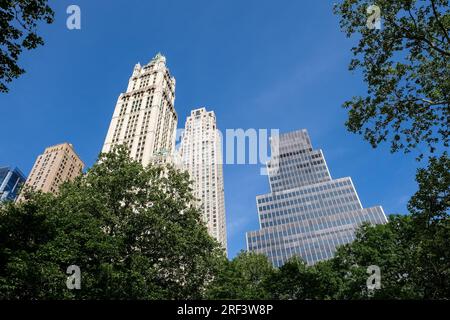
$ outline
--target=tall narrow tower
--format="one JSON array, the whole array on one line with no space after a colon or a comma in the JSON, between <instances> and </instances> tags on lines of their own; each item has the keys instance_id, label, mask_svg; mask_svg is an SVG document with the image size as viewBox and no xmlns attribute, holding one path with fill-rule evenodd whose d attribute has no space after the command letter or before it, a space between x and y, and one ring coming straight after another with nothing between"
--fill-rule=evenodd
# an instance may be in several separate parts
<instances>
[{"instance_id":1,"label":"tall narrow tower","mask_svg":"<svg viewBox=\"0 0 450 320\"><path fill-rule=\"evenodd\" d=\"M129 81L127 90L119 96L109 128L103 147L102 152L109 152L114 145L123 144L129 148L131 157L140 162L145 166L151 163L171 162L175 149L175 139L177 120L177 115L174 107L175 95L175 79L171 76L166 64L166 58L158 53L147 65L143 66L137 64Z\"/></svg>"},{"instance_id":2,"label":"tall narrow tower","mask_svg":"<svg viewBox=\"0 0 450 320\"><path fill-rule=\"evenodd\" d=\"M259 215L260 230L247 232L247 247L249 251L266 254L273 265L278 267L285 263L289 258L295 255L301 257L310 265L322 260L332 258L338 246L351 242L355 236L355 230L364 222L375 224L382 224L388 222L381 206L363 208L350 177L332 179L322 151L313 149L307 130L299 130L271 138L272 156L268 164L269 181L272 193L257 196L257 207Z\"/></svg>"},{"instance_id":3,"label":"tall narrow tower","mask_svg":"<svg viewBox=\"0 0 450 320\"><path fill-rule=\"evenodd\" d=\"M187 170L194 183L194 194L199 201L203 214L203 219L208 228L209 234L222 244L223 248L227 249L226 227L224 197L224 187L222 165L222 144L221 137L217 129L215 113L212 111L207 112L205 108L200 108L195 110L191 111L191 115L187 118L180 148L180 155L183 168Z\"/></svg>"}]
</instances>

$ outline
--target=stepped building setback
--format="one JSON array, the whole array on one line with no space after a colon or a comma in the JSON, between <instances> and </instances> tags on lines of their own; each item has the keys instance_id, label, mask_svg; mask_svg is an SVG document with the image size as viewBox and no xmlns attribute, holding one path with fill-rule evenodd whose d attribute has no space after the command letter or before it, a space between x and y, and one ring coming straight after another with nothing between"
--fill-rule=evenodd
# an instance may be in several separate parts
<instances>
[{"instance_id":1,"label":"stepped building setback","mask_svg":"<svg viewBox=\"0 0 450 320\"><path fill-rule=\"evenodd\" d=\"M279 135L271 139L272 157L267 166L271 193L257 196L256 200L260 226L260 230L247 233L247 247L249 251L265 254L274 266L278 267L282 265L290 258L295 255L299 256L310 265L319 261L332 258L338 246L349 243L354 240L356 228L363 223L382 224L388 222L381 206L363 208L357 194L351 178L347 177L336 179L332 179L322 151L313 149L307 130L302 130Z\"/></svg>"}]
</instances>

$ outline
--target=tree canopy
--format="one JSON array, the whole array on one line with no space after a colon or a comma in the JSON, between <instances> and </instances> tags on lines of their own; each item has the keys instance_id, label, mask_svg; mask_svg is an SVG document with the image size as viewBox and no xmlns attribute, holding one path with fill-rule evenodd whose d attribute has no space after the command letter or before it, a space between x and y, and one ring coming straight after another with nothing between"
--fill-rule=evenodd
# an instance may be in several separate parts
<instances>
[{"instance_id":1,"label":"tree canopy","mask_svg":"<svg viewBox=\"0 0 450 320\"><path fill-rule=\"evenodd\" d=\"M355 242L339 247L334 258L308 267L299 257L294 257L279 268L273 268L266 256L254 253L242 252L231 260L227 259L216 241L209 236L201 218L201 211L191 204L193 199L189 176L170 167L152 166L145 168L129 158L126 149L119 147L111 153L101 155L98 162L87 172L72 182L65 183L56 195L25 190L25 202L0 204L0 299L315 299L450 299L450 256L449 191L445 187L449 178L450 164L446 156L433 159L428 169L419 169L417 173L418 190L408 204L412 214L405 216L391 216L386 225L364 225L357 231ZM68 290L66 268L72 265L80 266L81 273L81 289ZM375 291L367 288L367 267L377 265L381 272L381 287Z\"/></svg>"},{"instance_id":2,"label":"tree canopy","mask_svg":"<svg viewBox=\"0 0 450 320\"><path fill-rule=\"evenodd\" d=\"M380 298L415 298L436 299L449 298L450 251L449 247L450 169L450 160L448 155L450 115L450 13L448 0L378 0L374 2L366 0L342 0L335 5L334 10L339 17L341 27L348 37L356 36L358 44L352 48L353 56L349 68L353 72L360 71L367 86L367 95L357 96L343 103L350 113L346 125L349 131L361 134L375 147L384 141L390 141L391 152L419 150L419 159L428 154L428 168L418 169L416 177L419 187L408 204L409 216L392 216L388 224L374 227L365 225L359 232L354 243L339 248L335 258L326 263L333 264L333 269L342 271L341 277L344 281L341 290L344 297L355 298L371 295ZM383 275L381 289L369 293L361 282L364 277L364 267L369 264L379 265ZM379 8L382 25L380 29L370 28L367 23L370 18L372 4Z\"/></svg>"},{"instance_id":3,"label":"tree canopy","mask_svg":"<svg viewBox=\"0 0 450 320\"><path fill-rule=\"evenodd\" d=\"M214 262L223 254L217 243L208 234L202 222L199 210L191 205L193 197L188 176L172 168L152 167L145 168L129 158L125 148L118 148L112 153L101 155L98 162L85 174L72 182L64 184L57 195L27 192L26 200L17 204L9 203L0 207L0 299L59 299L63 298L92 299L190 299L202 297L205 284L212 278ZM82 290L68 290L66 286L66 268L72 264L81 268Z\"/></svg>"},{"instance_id":4,"label":"tree canopy","mask_svg":"<svg viewBox=\"0 0 450 320\"><path fill-rule=\"evenodd\" d=\"M37 27L39 22L43 21L49 24L53 22L54 18L54 13L48 4L48 0L0 0L0 92L9 92L7 84L25 72L18 64L18 60L20 55L24 49L30 50L44 44L43 38L37 34Z\"/></svg>"},{"instance_id":5,"label":"tree canopy","mask_svg":"<svg viewBox=\"0 0 450 320\"><path fill-rule=\"evenodd\" d=\"M336 4L334 10L339 17L341 27L348 37L356 36L359 42L352 50L354 56L348 68L352 71L361 71L364 81L367 85L367 94L363 96L355 96L343 104L349 111L349 117L346 126L352 132L361 134L375 147L384 141L390 141L392 151L403 150L407 152L417 148L421 150L419 156L423 156L426 150L421 149L421 145L427 146L427 151L435 152L449 146L450 102L450 13L448 0L378 0L374 2L366 0L343 0ZM368 7L374 4L380 8L382 25L381 29L372 29L365 26L369 16L367 11Z\"/></svg>"},{"instance_id":6,"label":"tree canopy","mask_svg":"<svg viewBox=\"0 0 450 320\"><path fill-rule=\"evenodd\" d=\"M226 268L220 269L218 277L210 285L208 298L222 299L227 298L235 298L311 299L450 299L450 224L449 213L450 207L448 183L450 172L450 163L446 155L431 160L429 168L417 170L418 189L409 202L410 215L390 215L388 223L381 225L364 224L358 229L354 241L338 248L334 258L308 266L298 257L294 257L279 268L267 268L267 257L250 254L243 253L230 262L226 262ZM372 289L367 286L369 276L368 269L371 265L380 268L380 288ZM256 287L260 295L254 292ZM258 269L258 274L251 271Z\"/></svg>"}]
</instances>

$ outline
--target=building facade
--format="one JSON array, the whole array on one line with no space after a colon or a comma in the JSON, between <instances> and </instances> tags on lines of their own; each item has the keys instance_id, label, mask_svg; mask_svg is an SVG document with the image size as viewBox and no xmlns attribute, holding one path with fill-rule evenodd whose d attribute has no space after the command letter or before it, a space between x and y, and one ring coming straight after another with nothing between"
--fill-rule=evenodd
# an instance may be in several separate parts
<instances>
[{"instance_id":1,"label":"building facade","mask_svg":"<svg viewBox=\"0 0 450 320\"><path fill-rule=\"evenodd\" d=\"M124 144L128 147L132 158L140 162L145 166L152 163L170 162L175 151L175 140L177 121L177 116L174 105L175 97L175 78L171 76L166 64L166 58L159 53L145 66L137 64L130 78L126 92L120 94L117 102L103 147L102 152L109 152L114 145Z\"/></svg>"},{"instance_id":2,"label":"building facade","mask_svg":"<svg viewBox=\"0 0 450 320\"><path fill-rule=\"evenodd\" d=\"M267 165L271 193L257 196L256 200L259 218L260 230L247 233L247 250L259 253L265 254L275 267L279 267L294 255L300 256L309 266L319 261L332 258L338 246L353 242L356 228L364 222L375 224L382 224L388 222L381 206L363 208L357 194L351 178L332 179L322 151L313 149L307 130L302 130L283 134L271 138L271 159Z\"/></svg>"},{"instance_id":3,"label":"building facade","mask_svg":"<svg viewBox=\"0 0 450 320\"><path fill-rule=\"evenodd\" d=\"M20 187L25 183L26 179L25 175L17 168L5 167L0 167L0 202L7 201L14 201L17 197L19 193Z\"/></svg>"},{"instance_id":4,"label":"building facade","mask_svg":"<svg viewBox=\"0 0 450 320\"><path fill-rule=\"evenodd\" d=\"M190 177L193 181L194 195L199 201L199 205L203 213L203 219L208 229L209 234L219 242L225 250L227 249L226 226L224 195L224 187L222 161L222 143L220 134L217 129L216 118L213 111L208 111L204 108L200 108L192 111L185 124L185 129L182 136L179 153L182 166L189 173Z\"/></svg>"},{"instance_id":5,"label":"building facade","mask_svg":"<svg viewBox=\"0 0 450 320\"><path fill-rule=\"evenodd\" d=\"M44 153L38 156L25 185L37 190L44 192L57 193L61 184L66 181L73 181L77 176L81 174L85 166L83 162L79 157L75 151L72 144L66 143L51 146L45 149ZM23 198L20 194L19 200Z\"/></svg>"}]
</instances>

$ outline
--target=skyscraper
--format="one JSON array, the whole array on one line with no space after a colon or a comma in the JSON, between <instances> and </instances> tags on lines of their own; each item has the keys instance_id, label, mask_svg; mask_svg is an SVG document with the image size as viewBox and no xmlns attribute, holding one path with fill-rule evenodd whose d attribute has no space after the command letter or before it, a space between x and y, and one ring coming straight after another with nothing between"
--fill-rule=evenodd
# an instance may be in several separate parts
<instances>
[{"instance_id":1,"label":"skyscraper","mask_svg":"<svg viewBox=\"0 0 450 320\"><path fill-rule=\"evenodd\" d=\"M226 251L227 246L225 212L224 195L224 187L222 167L222 144L221 137L217 129L215 113L212 111L207 112L205 108L200 108L192 111L185 124L185 130L182 137L180 149L180 155L183 168L187 170L194 183L194 195L199 201L203 214L203 219L211 236L215 238L223 247Z\"/></svg>"},{"instance_id":2,"label":"skyscraper","mask_svg":"<svg viewBox=\"0 0 450 320\"><path fill-rule=\"evenodd\" d=\"M26 182L26 178L22 172L18 168L4 167L0 167L0 202L9 200L14 201L18 195L19 189L22 184Z\"/></svg>"},{"instance_id":3,"label":"skyscraper","mask_svg":"<svg viewBox=\"0 0 450 320\"><path fill-rule=\"evenodd\" d=\"M109 152L114 145L123 144L129 148L131 157L146 166L150 163L158 163L170 161L175 149L175 139L177 120L177 115L174 107L175 93L175 79L170 74L166 64L166 58L158 53L147 65L143 66L137 64L129 80L128 87L125 93L121 93L118 99L103 147L102 152Z\"/></svg>"},{"instance_id":4,"label":"skyscraper","mask_svg":"<svg viewBox=\"0 0 450 320\"><path fill-rule=\"evenodd\" d=\"M271 148L272 156L267 166L271 193L261 195L256 198L260 226L260 230L247 233L247 250L265 254L273 264L278 267L285 263L289 258L295 255L302 257L309 265L333 257L337 246L353 241L356 228L364 222L379 224L388 222L381 206L364 209L362 206L350 177L332 179L323 154L321 150L314 150L306 130L302 130L284 134L271 138Z\"/></svg>"},{"instance_id":5,"label":"skyscraper","mask_svg":"<svg viewBox=\"0 0 450 320\"><path fill-rule=\"evenodd\" d=\"M72 144L66 143L56 145L46 148L43 154L38 156L25 185L44 192L57 193L61 184L66 181L71 181L81 174L84 168L84 164L76 153ZM22 193L18 198L22 200Z\"/></svg>"}]
</instances>

